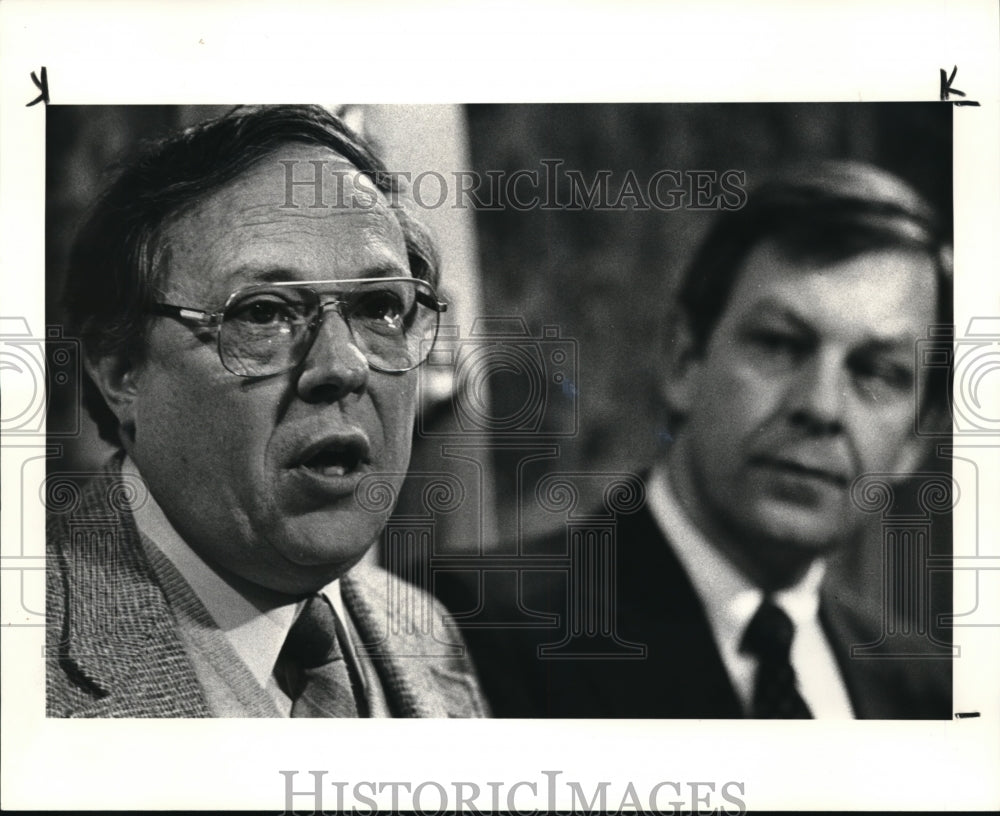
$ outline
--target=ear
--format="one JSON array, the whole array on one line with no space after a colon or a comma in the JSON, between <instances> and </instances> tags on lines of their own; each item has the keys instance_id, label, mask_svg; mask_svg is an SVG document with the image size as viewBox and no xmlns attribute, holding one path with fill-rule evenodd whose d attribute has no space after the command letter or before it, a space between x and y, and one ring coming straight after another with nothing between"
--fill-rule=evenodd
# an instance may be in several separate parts
<instances>
[{"instance_id":1,"label":"ear","mask_svg":"<svg viewBox=\"0 0 1000 816\"><path fill-rule=\"evenodd\" d=\"M101 394L108 407L117 418L123 437L131 438L134 432L137 365L124 350L100 356L86 356L84 362L85 370Z\"/></svg>"},{"instance_id":2,"label":"ear","mask_svg":"<svg viewBox=\"0 0 1000 816\"><path fill-rule=\"evenodd\" d=\"M675 310L671 316L671 321L667 331L667 339L665 352L666 366L660 380L660 394L670 411L679 415L685 416L690 412L695 394L695 379L701 363L701 352L695 341L688 318L679 310Z\"/></svg>"}]
</instances>

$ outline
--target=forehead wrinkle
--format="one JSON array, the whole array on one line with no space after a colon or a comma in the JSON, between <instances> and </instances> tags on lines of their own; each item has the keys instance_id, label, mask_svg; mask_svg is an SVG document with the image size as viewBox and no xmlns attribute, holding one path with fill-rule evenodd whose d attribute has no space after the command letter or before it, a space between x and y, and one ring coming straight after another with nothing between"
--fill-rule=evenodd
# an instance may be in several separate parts
<instances>
[{"instance_id":1,"label":"forehead wrinkle","mask_svg":"<svg viewBox=\"0 0 1000 816\"><path fill-rule=\"evenodd\" d=\"M393 210L379 191L373 202L368 196L363 204L351 205L349 199L332 201L320 206L305 204L286 205L287 199L283 196L276 197L274 201L245 202L241 197L236 206L223 210L228 217L242 215L252 218L259 212L270 213L275 211L282 217L295 217L318 220L345 215L386 217L397 220ZM219 207L222 202L212 201L209 206ZM372 188L373 195L376 190Z\"/></svg>"},{"instance_id":2,"label":"forehead wrinkle","mask_svg":"<svg viewBox=\"0 0 1000 816\"><path fill-rule=\"evenodd\" d=\"M334 280L340 277L333 268L350 260L359 247L348 240L342 245L334 235L325 234L313 221L297 221L291 227L286 219L267 217L251 225L242 219L239 225L226 225L220 230L199 230L197 220L179 225L181 230L188 228L194 230L177 238L167 234L163 248L176 262L200 272L179 277L170 273L173 263L167 265L162 287L169 298L183 305L218 307L232 291L248 284L270 280L300 280L306 283L316 277ZM403 236L381 219L373 218L351 237L356 242L360 239L369 257L362 267L352 271L350 277L377 277L408 276L410 272L406 257ZM326 261L318 262L315 253L318 241ZM269 247L288 247L277 252L269 251ZM249 236L241 230L246 227L255 233ZM194 240L205 242L196 246Z\"/></svg>"},{"instance_id":3,"label":"forehead wrinkle","mask_svg":"<svg viewBox=\"0 0 1000 816\"><path fill-rule=\"evenodd\" d=\"M230 223L233 230L260 227L273 227L285 230L290 228L313 232L309 227L320 227L328 223L329 219L345 216L366 219L368 223L362 225L364 229L385 235L394 234L399 223L387 213L375 211L347 210L336 210L325 213L310 214L297 212L283 212L275 214L271 207L259 207L257 213L246 211L233 215L227 219Z\"/></svg>"},{"instance_id":4,"label":"forehead wrinkle","mask_svg":"<svg viewBox=\"0 0 1000 816\"><path fill-rule=\"evenodd\" d=\"M316 266L316 247L334 264L349 258L349 245L364 247L371 256L363 267L387 271L383 274L408 274L405 233L396 213L381 193L372 186L344 185L342 201L349 202L355 189L363 197L364 206L312 208L308 206L284 207L285 189L283 173L263 171L259 164L166 223L161 235L164 249L173 250L173 260L167 267L162 287L194 300L224 297L228 292L227 280L238 280L231 263L243 268L288 269L290 278L338 277L331 268L329 275ZM336 219L346 215L363 220L338 221L352 232L342 248ZM179 282L170 272L179 265L199 271ZM267 252L267 246L281 246L287 254ZM341 161L345 167L353 167L345 160Z\"/></svg>"},{"instance_id":5,"label":"forehead wrinkle","mask_svg":"<svg viewBox=\"0 0 1000 816\"><path fill-rule=\"evenodd\" d=\"M230 244L237 244L234 255L239 258L241 249L252 248L256 245L275 247L288 247L289 253L285 260L261 258L261 264L276 267L280 266L297 267L303 257L307 258L318 243L331 261L347 260L351 252L357 252L357 246L352 247L350 241L341 242L336 234L330 234L310 222L289 224L283 219L266 219L252 225L242 224L252 228L255 233L246 237L238 226L230 233L216 238L210 245L214 255L224 257L230 254L225 251ZM409 270L404 249L401 255L396 250L396 237L400 235L400 245L404 245L401 234L378 218L361 225L359 231L352 236L352 241L361 241L365 249L373 258L373 265L395 269L397 274L406 274Z\"/></svg>"},{"instance_id":6,"label":"forehead wrinkle","mask_svg":"<svg viewBox=\"0 0 1000 816\"><path fill-rule=\"evenodd\" d=\"M227 240L231 233L262 227L283 231L300 227L303 234L316 235L317 231L309 227L325 225L330 218L349 216L368 220L362 228L381 236L402 235L402 227L387 203L380 199L372 207L342 208L282 208L272 202L242 203L229 207L225 199L216 197L203 202L171 224L166 231L171 232L189 227L196 231L206 222L217 218L224 230L212 244Z\"/></svg>"},{"instance_id":7,"label":"forehead wrinkle","mask_svg":"<svg viewBox=\"0 0 1000 816\"><path fill-rule=\"evenodd\" d=\"M398 220L384 194L369 177L342 156L329 149L295 144L284 154L274 154L275 164L264 161L255 164L221 187L209 193L196 206L195 211L204 215L213 211L224 220L230 220L242 214L249 216L260 210L275 210L284 217L323 218L345 214L376 214ZM322 169L318 190L310 184L297 185L289 192L285 168L278 160L291 160L310 164L317 159L321 155ZM326 206L311 207L317 193ZM363 203L355 207L350 204L356 195ZM330 173L331 166L339 168Z\"/></svg>"}]
</instances>

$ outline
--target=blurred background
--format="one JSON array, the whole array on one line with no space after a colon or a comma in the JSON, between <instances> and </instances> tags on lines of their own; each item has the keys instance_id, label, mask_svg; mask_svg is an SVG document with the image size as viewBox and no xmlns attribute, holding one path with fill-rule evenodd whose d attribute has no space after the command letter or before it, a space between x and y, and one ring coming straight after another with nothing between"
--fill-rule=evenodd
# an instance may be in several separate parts
<instances>
[{"instance_id":1,"label":"blurred background","mask_svg":"<svg viewBox=\"0 0 1000 816\"><path fill-rule=\"evenodd\" d=\"M630 171L643 187L659 171L740 171L749 187L786 163L809 158L853 158L878 164L912 183L952 223L952 107L935 103L773 104L676 104L395 106L330 105L378 146L390 170L423 177L421 212L441 241L444 264L442 290L451 303L437 356L420 372L423 405L415 436L411 476L397 507L397 518L433 518L434 536L430 549L415 549L406 563L389 565L403 572L425 568L429 555L516 551L519 541L564 523L565 517L539 503L536 491L547 473L577 474L578 510L600 502L609 474L643 473L670 443L664 410L658 398L664 323L674 284L715 214L716 207L643 208L638 198L621 195ZM72 235L111 162L130 154L139 140L157 136L227 110L216 106L48 107L47 111L47 323L61 324L58 300ZM52 400L48 427L66 430L48 470L91 470L109 455L89 423L71 399ZM884 579L880 518L872 517L866 539L836 564L836 576L879 603ZM608 182L602 206L529 206L533 184L489 186L489 179L509 181L519 170L544 176L558 165L555 181L540 196L564 204L573 196L567 172L576 172L587 188ZM453 500L428 510L428 485L436 474L449 474ZM950 554L950 519L934 518L932 552ZM950 609L950 575L936 585L939 610ZM483 182L475 194L461 195L458 171ZM915 508L914 489L898 491L899 511ZM930 459L927 470L950 472L950 462Z\"/></svg>"}]
</instances>

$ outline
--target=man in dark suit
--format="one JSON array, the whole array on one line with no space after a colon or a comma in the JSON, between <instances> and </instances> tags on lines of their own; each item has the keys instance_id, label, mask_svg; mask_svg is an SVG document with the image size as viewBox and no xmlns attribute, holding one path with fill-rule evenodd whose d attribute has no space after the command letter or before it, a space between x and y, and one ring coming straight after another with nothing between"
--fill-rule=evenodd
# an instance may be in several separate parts
<instances>
[{"instance_id":1,"label":"man in dark suit","mask_svg":"<svg viewBox=\"0 0 1000 816\"><path fill-rule=\"evenodd\" d=\"M66 297L71 333L81 339L87 378L85 398L103 437L119 449L100 474L49 476L47 710L54 717L283 716L479 716L484 710L475 677L459 642L442 642L439 606L435 627L394 613L430 600L362 558L379 536L391 507L368 507L357 497L368 475L399 485L407 468L417 397L415 372L434 344L442 304L436 296L437 254L406 198L366 143L321 107L242 108L141 149L110 184L80 232L72 254Z\"/></svg>"},{"instance_id":2,"label":"man in dark suit","mask_svg":"<svg viewBox=\"0 0 1000 816\"><path fill-rule=\"evenodd\" d=\"M798 169L750 193L746 208L721 215L683 277L662 384L674 438L664 458L644 480L646 503L638 512L619 516L614 532L614 590L569 574L522 570L518 614L553 615L567 630L570 617L597 634L595 654L555 647L560 632L538 628L495 627L466 630L495 712L504 716L759 718L938 718L951 716L949 649L923 634L903 652L882 641L894 623L862 613L872 604L849 598L824 580L829 558L855 538L862 516L855 504L859 477L870 473L890 484L912 472L926 452L913 424L915 408L926 428L946 417L947 371L925 382L916 370L915 349L931 325L951 323L949 252L932 212L916 193L894 176L867 165L834 162ZM548 540L525 543L525 554L552 554L574 547L566 532ZM473 594L451 606L456 613L477 606L495 612L511 600Z\"/></svg>"}]
</instances>

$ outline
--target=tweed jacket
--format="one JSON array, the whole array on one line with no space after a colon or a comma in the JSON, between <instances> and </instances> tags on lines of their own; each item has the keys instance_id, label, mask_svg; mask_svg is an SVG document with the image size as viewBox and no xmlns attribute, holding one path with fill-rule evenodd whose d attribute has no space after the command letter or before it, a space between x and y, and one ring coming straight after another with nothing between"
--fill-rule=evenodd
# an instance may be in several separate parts
<instances>
[{"instance_id":1,"label":"tweed jacket","mask_svg":"<svg viewBox=\"0 0 1000 816\"><path fill-rule=\"evenodd\" d=\"M122 474L117 459L102 473L49 475L48 494L46 602L47 628L46 661L47 715L53 717L212 717L192 664L178 635L177 620L143 546L128 501L146 488L143 483ZM411 597L432 612L431 620L447 622L447 613L424 593L377 567L359 565L341 578L341 595L365 649L375 668L393 717L479 717L487 713L475 676L460 639L449 626L429 632L389 624L390 598Z\"/></svg>"},{"instance_id":2,"label":"tweed jacket","mask_svg":"<svg viewBox=\"0 0 1000 816\"><path fill-rule=\"evenodd\" d=\"M461 622L466 611L491 609L498 620L525 610L561 621L549 628L500 626L465 629L464 633L495 717L647 718L742 718L745 714L721 657L702 601L650 511L645 506L634 514L620 517L617 530L615 635L624 643L643 647L645 653L612 658L583 657L541 658L540 648L566 638L569 601L567 576L552 572L526 570L520 577L520 598L484 597L484 588L453 580L438 582L439 594ZM878 643L882 629L881 621L868 619L856 601L827 586L821 594L820 621L835 653L857 719L947 719L951 717L951 660L928 656L851 658L851 646ZM564 531L524 544L527 555L565 551Z\"/></svg>"}]
</instances>

